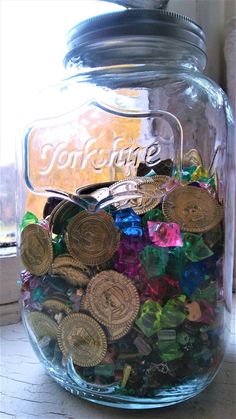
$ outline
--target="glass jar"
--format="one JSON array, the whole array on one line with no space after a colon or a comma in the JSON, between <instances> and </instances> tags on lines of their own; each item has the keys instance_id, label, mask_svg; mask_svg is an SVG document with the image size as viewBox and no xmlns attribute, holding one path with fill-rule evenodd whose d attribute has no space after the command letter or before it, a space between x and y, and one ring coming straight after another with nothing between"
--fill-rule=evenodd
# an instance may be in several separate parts
<instances>
[{"instance_id":1,"label":"glass jar","mask_svg":"<svg viewBox=\"0 0 236 419\"><path fill-rule=\"evenodd\" d=\"M21 274L24 323L36 354L51 376L66 389L82 398L106 405L127 408L148 408L161 407L181 402L197 394L211 382L222 362L229 325L232 283L234 214L233 208L235 179L232 137L232 115L225 95L221 88L202 73L206 63L204 32L198 25L186 17L159 10L127 10L93 18L78 25L69 32L65 61L68 77L59 84L49 89L37 103L41 106L36 120L27 128L24 138L24 176L28 191L22 188L22 212L20 253L25 269Z\"/></svg>"}]
</instances>

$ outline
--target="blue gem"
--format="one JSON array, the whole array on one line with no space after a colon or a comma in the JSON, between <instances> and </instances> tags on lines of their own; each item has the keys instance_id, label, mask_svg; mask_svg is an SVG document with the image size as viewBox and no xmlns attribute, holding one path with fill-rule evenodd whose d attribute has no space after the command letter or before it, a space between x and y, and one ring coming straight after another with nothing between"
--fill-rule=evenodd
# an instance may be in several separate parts
<instances>
[{"instance_id":1,"label":"blue gem","mask_svg":"<svg viewBox=\"0 0 236 419\"><path fill-rule=\"evenodd\" d=\"M195 263L190 264L188 268L184 271L183 276L180 281L180 285L181 289L185 292L186 295L191 296L195 291L201 284L205 279L205 270L203 264L199 262Z\"/></svg>"},{"instance_id":2,"label":"blue gem","mask_svg":"<svg viewBox=\"0 0 236 419\"><path fill-rule=\"evenodd\" d=\"M130 208L116 211L113 214L115 225L125 234L129 236L131 235L134 236L142 236L143 232L141 225L141 218Z\"/></svg>"}]
</instances>

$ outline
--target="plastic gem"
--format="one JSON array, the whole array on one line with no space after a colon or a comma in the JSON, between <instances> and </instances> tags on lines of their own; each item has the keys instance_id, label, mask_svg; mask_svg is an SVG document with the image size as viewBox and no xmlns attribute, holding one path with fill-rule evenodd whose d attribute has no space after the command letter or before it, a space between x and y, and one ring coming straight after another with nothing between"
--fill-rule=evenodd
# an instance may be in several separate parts
<instances>
[{"instance_id":1,"label":"plastic gem","mask_svg":"<svg viewBox=\"0 0 236 419\"><path fill-rule=\"evenodd\" d=\"M32 213L30 212L26 212L23 217L22 221L20 225L20 229L21 231L29 224L36 223L38 222L38 218Z\"/></svg>"},{"instance_id":2,"label":"plastic gem","mask_svg":"<svg viewBox=\"0 0 236 419\"><path fill-rule=\"evenodd\" d=\"M205 233L204 232L203 238L205 243L211 248L218 242L222 240L222 232L220 224L219 223L216 227L210 230Z\"/></svg>"},{"instance_id":3,"label":"plastic gem","mask_svg":"<svg viewBox=\"0 0 236 419\"><path fill-rule=\"evenodd\" d=\"M132 235L133 236L142 236L141 219L131 208L121 210L113 212L113 215L116 226L125 234L128 236Z\"/></svg>"},{"instance_id":4,"label":"plastic gem","mask_svg":"<svg viewBox=\"0 0 236 419\"><path fill-rule=\"evenodd\" d=\"M203 264L200 262L195 262L197 263L192 263L188 268L188 269L184 271L182 279L180 281L180 285L181 289L185 292L186 295L191 296L199 286L205 279L205 272Z\"/></svg>"},{"instance_id":5,"label":"plastic gem","mask_svg":"<svg viewBox=\"0 0 236 419\"><path fill-rule=\"evenodd\" d=\"M114 366L112 364L109 364L105 365L99 365L95 366L94 371L95 375L106 377L110 377L114 376Z\"/></svg>"},{"instance_id":6,"label":"plastic gem","mask_svg":"<svg viewBox=\"0 0 236 419\"><path fill-rule=\"evenodd\" d=\"M139 253L144 247L144 241L138 237L130 236L120 241L118 250L116 255L115 264L115 269L119 272L123 273L129 277L132 278L138 275L141 267L140 259L139 261L138 257Z\"/></svg>"},{"instance_id":7,"label":"plastic gem","mask_svg":"<svg viewBox=\"0 0 236 419\"><path fill-rule=\"evenodd\" d=\"M211 284L207 287L202 289L200 288L199 288L192 294L191 299L196 301L203 300L207 300L210 302L212 302L216 300L216 292L217 292L215 283L214 283L212 284Z\"/></svg>"},{"instance_id":8,"label":"plastic gem","mask_svg":"<svg viewBox=\"0 0 236 419\"><path fill-rule=\"evenodd\" d=\"M159 341L155 344L155 348L158 349L160 356L161 360L165 362L171 361L173 360L182 358L183 354L179 345L177 342L163 341Z\"/></svg>"},{"instance_id":9,"label":"plastic gem","mask_svg":"<svg viewBox=\"0 0 236 419\"><path fill-rule=\"evenodd\" d=\"M55 255L60 255L67 252L66 244L65 243L64 239L62 235L58 235L52 240L53 248Z\"/></svg>"},{"instance_id":10,"label":"plastic gem","mask_svg":"<svg viewBox=\"0 0 236 419\"><path fill-rule=\"evenodd\" d=\"M176 331L173 329L162 329L157 333L159 341L175 341L176 339Z\"/></svg>"},{"instance_id":11,"label":"plastic gem","mask_svg":"<svg viewBox=\"0 0 236 419\"><path fill-rule=\"evenodd\" d=\"M179 296L168 300L164 307L163 307L160 321L161 327L161 329L170 328L174 328L182 323L186 318L186 310L184 306L184 305L186 298L183 294Z\"/></svg>"},{"instance_id":12,"label":"plastic gem","mask_svg":"<svg viewBox=\"0 0 236 419\"><path fill-rule=\"evenodd\" d=\"M156 278L151 280L147 285L145 289L141 294L141 302L143 302L147 300L159 301L159 302L167 295L168 291L168 285L166 281L165 281L161 278Z\"/></svg>"},{"instance_id":13,"label":"plastic gem","mask_svg":"<svg viewBox=\"0 0 236 419\"><path fill-rule=\"evenodd\" d=\"M165 217L163 213L160 209L156 208L148 212L143 216L142 220L142 224L145 226L146 226L148 221L166 221Z\"/></svg>"},{"instance_id":14,"label":"plastic gem","mask_svg":"<svg viewBox=\"0 0 236 419\"><path fill-rule=\"evenodd\" d=\"M149 300L144 302L145 303L141 305L140 313L140 317L136 320L136 324L145 335L149 337L153 335L155 333L160 329L160 320L162 309L161 305L157 302L156 302Z\"/></svg>"},{"instance_id":15,"label":"plastic gem","mask_svg":"<svg viewBox=\"0 0 236 419\"><path fill-rule=\"evenodd\" d=\"M148 278L156 277L157 276L161 276L165 274L165 270L168 260L168 249L166 248L159 248L150 245L145 247L143 251L141 252L139 257L145 270L147 274Z\"/></svg>"},{"instance_id":16,"label":"plastic gem","mask_svg":"<svg viewBox=\"0 0 236 419\"><path fill-rule=\"evenodd\" d=\"M199 322L209 324L213 324L215 320L214 311L213 307L212 307L208 301L204 300L198 302L202 313L201 317L199 320Z\"/></svg>"},{"instance_id":17,"label":"plastic gem","mask_svg":"<svg viewBox=\"0 0 236 419\"><path fill-rule=\"evenodd\" d=\"M176 339L179 344L181 345L185 345L189 343L191 337L192 338L195 340L194 338L190 336L187 332L182 331L177 334L177 339Z\"/></svg>"},{"instance_id":18,"label":"plastic gem","mask_svg":"<svg viewBox=\"0 0 236 419\"><path fill-rule=\"evenodd\" d=\"M208 170L204 169L202 166L198 166L194 172L192 173L191 177L191 181L197 181L203 178L209 179L207 178L209 178L209 174Z\"/></svg>"},{"instance_id":19,"label":"plastic gem","mask_svg":"<svg viewBox=\"0 0 236 419\"><path fill-rule=\"evenodd\" d=\"M41 303L45 301L45 297L43 291L44 290L40 287L38 287L34 289L32 293L32 299L33 301L37 301Z\"/></svg>"},{"instance_id":20,"label":"plastic gem","mask_svg":"<svg viewBox=\"0 0 236 419\"><path fill-rule=\"evenodd\" d=\"M121 384L121 387L125 387L129 379L130 374L132 370L132 367L131 366L126 364L123 371L123 376Z\"/></svg>"},{"instance_id":21,"label":"plastic gem","mask_svg":"<svg viewBox=\"0 0 236 419\"><path fill-rule=\"evenodd\" d=\"M149 234L151 240L156 246L163 247L172 247L183 246L183 244L179 225L175 223L171 223L159 222L149 221L147 222Z\"/></svg>"},{"instance_id":22,"label":"plastic gem","mask_svg":"<svg viewBox=\"0 0 236 419\"><path fill-rule=\"evenodd\" d=\"M140 354L145 356L149 355L152 351L152 349L150 345L145 341L145 339L140 336L137 336L134 340L134 344L137 348Z\"/></svg>"},{"instance_id":23,"label":"plastic gem","mask_svg":"<svg viewBox=\"0 0 236 419\"><path fill-rule=\"evenodd\" d=\"M179 280L183 277L183 272L186 268L189 263L189 262L185 255L183 247L176 247L174 248L170 248L169 251L169 257L168 264L166 268L166 272L170 277L175 278Z\"/></svg>"},{"instance_id":24,"label":"plastic gem","mask_svg":"<svg viewBox=\"0 0 236 419\"><path fill-rule=\"evenodd\" d=\"M193 180L198 180L196 179L192 179L192 175L195 171L196 170L196 166L192 165L194 166L190 166L187 168L186 166L182 171L182 176L181 176L183 180L189 181L190 179Z\"/></svg>"},{"instance_id":25,"label":"plastic gem","mask_svg":"<svg viewBox=\"0 0 236 419\"><path fill-rule=\"evenodd\" d=\"M197 262L197 261L205 259L213 255L213 253L205 243L201 235L192 233L184 233L183 238L184 236L184 252L187 258L193 262Z\"/></svg>"},{"instance_id":26,"label":"plastic gem","mask_svg":"<svg viewBox=\"0 0 236 419\"><path fill-rule=\"evenodd\" d=\"M35 277L31 277L29 280L29 288L30 290L34 290L39 284L39 282L37 278Z\"/></svg>"}]
</instances>

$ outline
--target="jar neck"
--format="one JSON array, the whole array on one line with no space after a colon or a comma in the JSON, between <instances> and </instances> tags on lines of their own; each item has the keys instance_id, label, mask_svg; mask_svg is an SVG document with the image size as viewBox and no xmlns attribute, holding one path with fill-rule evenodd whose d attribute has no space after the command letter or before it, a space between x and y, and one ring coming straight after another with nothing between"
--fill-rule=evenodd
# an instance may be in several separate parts
<instances>
[{"instance_id":1,"label":"jar neck","mask_svg":"<svg viewBox=\"0 0 236 419\"><path fill-rule=\"evenodd\" d=\"M67 58L66 68L70 68L78 70L84 70L107 67L118 66L127 66L148 64L164 68L176 68L194 71L203 71L206 65L206 55L202 50L186 42L179 40L175 40L172 38L167 39L163 37L135 38L120 37L115 39L90 43L81 47L78 51L73 51L72 57Z\"/></svg>"}]
</instances>

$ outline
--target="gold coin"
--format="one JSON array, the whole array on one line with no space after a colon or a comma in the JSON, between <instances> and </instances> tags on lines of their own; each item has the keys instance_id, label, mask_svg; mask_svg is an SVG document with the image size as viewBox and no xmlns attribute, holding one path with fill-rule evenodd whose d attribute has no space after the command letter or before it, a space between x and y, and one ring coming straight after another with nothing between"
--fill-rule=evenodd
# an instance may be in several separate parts
<instances>
[{"instance_id":1,"label":"gold coin","mask_svg":"<svg viewBox=\"0 0 236 419\"><path fill-rule=\"evenodd\" d=\"M66 282L75 287L80 286L78 287L83 287L87 285L88 284L90 279L78 268L71 267L65 266L66 267L61 266L63 267L53 267L52 269L52 273L53 275L57 274L58 275L63 276Z\"/></svg>"},{"instance_id":2,"label":"gold coin","mask_svg":"<svg viewBox=\"0 0 236 419\"><path fill-rule=\"evenodd\" d=\"M108 337L108 343L111 343L119 339L127 334L130 330L133 324L133 322L125 326L123 326L119 328L111 328L107 327Z\"/></svg>"},{"instance_id":3,"label":"gold coin","mask_svg":"<svg viewBox=\"0 0 236 419\"><path fill-rule=\"evenodd\" d=\"M72 267L80 270L84 272L89 275L90 273L91 275L91 268L90 268L86 266L81 262L77 259L75 259L69 254L62 254L64 255L60 255L55 258L52 265L52 268L56 270L57 268Z\"/></svg>"},{"instance_id":4,"label":"gold coin","mask_svg":"<svg viewBox=\"0 0 236 419\"><path fill-rule=\"evenodd\" d=\"M165 216L169 221L178 223L183 231L196 232L204 232L210 230L220 222L223 216L223 209L219 203L205 190L194 186L189 186L185 187L181 187L171 192L164 197L162 209Z\"/></svg>"},{"instance_id":5,"label":"gold coin","mask_svg":"<svg viewBox=\"0 0 236 419\"><path fill-rule=\"evenodd\" d=\"M80 211L79 206L67 200L63 200L55 207L49 217L49 223L50 231L51 231L56 234L60 234L64 231L69 220L71 218L75 215Z\"/></svg>"},{"instance_id":6,"label":"gold coin","mask_svg":"<svg viewBox=\"0 0 236 419\"><path fill-rule=\"evenodd\" d=\"M40 339L45 336L49 336L53 339L57 339L58 326L56 322L53 321L50 317L43 313L39 312L29 312L26 317L29 325L32 330L38 339Z\"/></svg>"},{"instance_id":7,"label":"gold coin","mask_svg":"<svg viewBox=\"0 0 236 419\"><path fill-rule=\"evenodd\" d=\"M109 328L123 328L132 322L138 314L140 302L139 301L139 296L136 288L131 281L125 276L115 271L110 270L108 271L103 271L99 273L93 278L90 281L87 288L87 296L91 313L97 321Z\"/></svg>"},{"instance_id":8,"label":"gold coin","mask_svg":"<svg viewBox=\"0 0 236 419\"><path fill-rule=\"evenodd\" d=\"M65 357L71 355L74 363L79 366L85 367L94 366L100 363L105 356L107 351L107 342L105 334L102 328L94 319L87 315L82 313L73 313L64 318L60 324L58 330L58 344Z\"/></svg>"},{"instance_id":9,"label":"gold coin","mask_svg":"<svg viewBox=\"0 0 236 419\"><path fill-rule=\"evenodd\" d=\"M86 211L82 211L74 217L68 226L66 236L66 242L68 250L72 257L77 258L85 265L92 265L101 264L111 259L117 249L120 235L114 224L113 218L103 210L95 214L91 214Z\"/></svg>"},{"instance_id":10,"label":"gold coin","mask_svg":"<svg viewBox=\"0 0 236 419\"><path fill-rule=\"evenodd\" d=\"M72 310L71 308L66 305L66 304L59 300L50 298L52 299L45 300L45 301L42 305L42 306L46 311L50 311L56 314L57 313L64 312L65 314L69 314Z\"/></svg>"},{"instance_id":11,"label":"gold coin","mask_svg":"<svg viewBox=\"0 0 236 419\"><path fill-rule=\"evenodd\" d=\"M48 270L52 262L53 258L53 249L51 240L48 231L39 224L28 224L24 229L21 234L21 238L20 251L22 261L27 270L32 274L39 276L44 275Z\"/></svg>"},{"instance_id":12,"label":"gold coin","mask_svg":"<svg viewBox=\"0 0 236 419\"><path fill-rule=\"evenodd\" d=\"M168 176L164 175L154 175L156 176L152 176L152 178L151 178L163 194L166 192L166 187L172 178Z\"/></svg>"},{"instance_id":13,"label":"gold coin","mask_svg":"<svg viewBox=\"0 0 236 419\"><path fill-rule=\"evenodd\" d=\"M80 310L83 311L88 311L88 312L90 311L89 300L88 302L87 292L83 294L81 298L80 305Z\"/></svg>"},{"instance_id":14,"label":"gold coin","mask_svg":"<svg viewBox=\"0 0 236 419\"><path fill-rule=\"evenodd\" d=\"M135 199L131 199L130 201L130 205L134 211L138 214L143 214L151 210L157 206L160 202L163 195L163 193L155 183L154 181L150 179L145 179L147 180L143 180L138 184L137 191L139 192L141 191L144 195L143 197Z\"/></svg>"}]
</instances>

